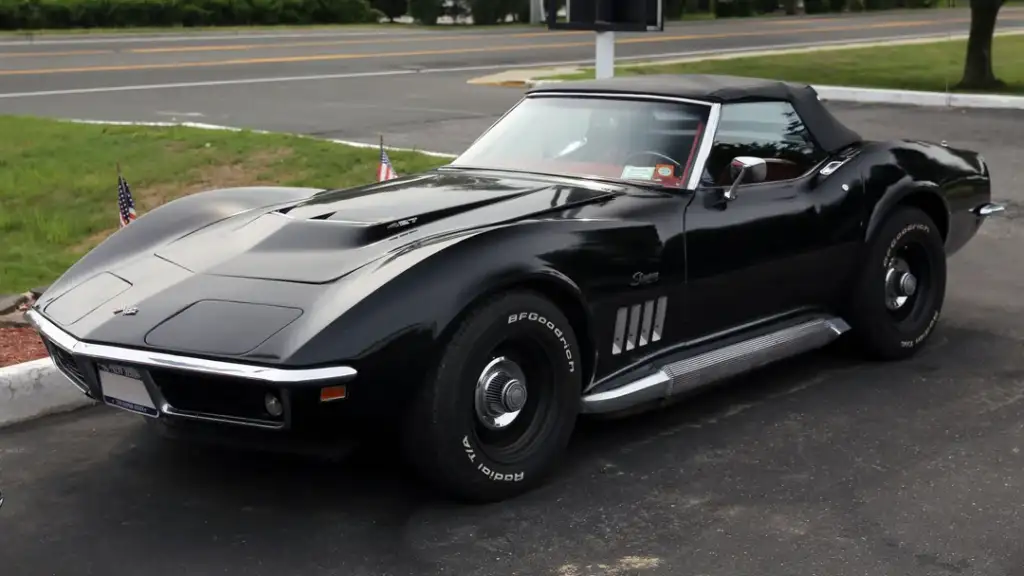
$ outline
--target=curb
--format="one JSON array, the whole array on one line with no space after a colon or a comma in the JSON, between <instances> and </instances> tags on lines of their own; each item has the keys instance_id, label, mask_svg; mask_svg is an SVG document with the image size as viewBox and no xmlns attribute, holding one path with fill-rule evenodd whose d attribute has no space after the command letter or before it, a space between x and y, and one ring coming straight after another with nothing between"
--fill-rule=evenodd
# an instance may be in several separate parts
<instances>
[{"instance_id":1,"label":"curb","mask_svg":"<svg viewBox=\"0 0 1024 576\"><path fill-rule=\"evenodd\" d=\"M0 428L33 419L95 405L97 402L83 395L72 382L57 369L50 358L36 360L0 368ZM81 119L62 119L67 122L86 124L151 126L158 127L184 127L213 130L246 131L263 134L275 134L275 132L192 122L109 121ZM379 144L330 139L322 139L300 134L291 134L299 137L318 139L347 146L377 149ZM441 158L454 158L458 155L429 151L385 146L386 151L413 152Z\"/></svg>"},{"instance_id":2,"label":"curb","mask_svg":"<svg viewBox=\"0 0 1024 576\"><path fill-rule=\"evenodd\" d=\"M223 130L237 132L247 131L257 134L285 134L298 137L319 140L353 147L379 149L379 144L333 139L319 138L303 134L276 132L264 130L235 127L204 123L190 122L142 121L115 121L80 119L57 119L66 122L85 124L132 126L173 127L182 127L211 130ZM457 154L453 154L406 148L394 147L385 145L384 149L389 151L404 152L412 152L434 157L447 158L456 158Z\"/></svg>"},{"instance_id":3,"label":"curb","mask_svg":"<svg viewBox=\"0 0 1024 576\"><path fill-rule=\"evenodd\" d=\"M930 107L974 108L987 109L1024 109L1024 96L920 91L821 85L812 85L822 100L841 102L907 105ZM885 46L923 44L966 39L968 34L950 34L938 36L925 36L880 42L876 40L858 41L844 41L811 45L800 45L776 49L750 49L694 52L689 56L668 59L664 58L644 61L636 57L621 60L631 60L628 66L657 65L714 60L722 60L823 51L830 51ZM500 78L505 72L494 75L471 79L469 84L524 88L528 89L558 83L573 82L564 80L527 78ZM574 71L570 69L560 68L556 69L536 69L528 71L541 75L554 75ZM1011 36L1024 34L1024 29L995 32L995 36Z\"/></svg>"},{"instance_id":4,"label":"curb","mask_svg":"<svg viewBox=\"0 0 1024 576\"><path fill-rule=\"evenodd\" d=\"M822 100L842 102L908 105L928 107L972 108L977 109L1024 109L1024 97L1007 95L930 92L923 91L895 90L814 85L814 87Z\"/></svg>"},{"instance_id":5,"label":"curb","mask_svg":"<svg viewBox=\"0 0 1024 576\"><path fill-rule=\"evenodd\" d=\"M0 427L6 426L49 415L65 412L92 405L97 403L83 394L55 366L49 358L42 359L0 368Z\"/></svg>"},{"instance_id":6,"label":"curb","mask_svg":"<svg viewBox=\"0 0 1024 576\"><path fill-rule=\"evenodd\" d=\"M822 101L870 104L908 105L914 106L985 109L1005 109L1024 110L1024 97L1005 95L953 93L848 87L837 86L811 85ZM522 86L529 88L561 83L571 83L571 81L553 80L533 80L527 82Z\"/></svg>"}]
</instances>

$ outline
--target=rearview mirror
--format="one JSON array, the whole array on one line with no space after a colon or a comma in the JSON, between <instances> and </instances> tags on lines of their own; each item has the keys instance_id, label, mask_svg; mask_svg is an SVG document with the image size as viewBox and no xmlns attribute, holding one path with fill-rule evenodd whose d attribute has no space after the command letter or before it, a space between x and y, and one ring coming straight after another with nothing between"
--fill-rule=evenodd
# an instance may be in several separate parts
<instances>
[{"instance_id":1,"label":"rearview mirror","mask_svg":"<svg viewBox=\"0 0 1024 576\"><path fill-rule=\"evenodd\" d=\"M736 189L740 184L747 183L757 183L765 181L767 174L767 165L764 159L750 156L741 156L734 158L730 164L730 174L733 179L731 187L726 192L724 197L728 200L732 200L736 198Z\"/></svg>"}]
</instances>

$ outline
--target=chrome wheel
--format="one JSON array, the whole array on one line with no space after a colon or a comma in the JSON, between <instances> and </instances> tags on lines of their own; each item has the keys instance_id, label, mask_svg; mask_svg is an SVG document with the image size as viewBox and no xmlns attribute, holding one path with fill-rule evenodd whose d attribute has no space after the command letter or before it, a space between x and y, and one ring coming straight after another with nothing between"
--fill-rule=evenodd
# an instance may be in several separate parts
<instances>
[{"instance_id":1,"label":"chrome wheel","mask_svg":"<svg viewBox=\"0 0 1024 576\"><path fill-rule=\"evenodd\" d=\"M883 278L884 286L884 305L891 319L899 325L915 324L923 319L928 313L927 309L934 304L932 296L931 279L935 263L923 244L912 239L907 239L891 253Z\"/></svg>"},{"instance_id":2,"label":"chrome wheel","mask_svg":"<svg viewBox=\"0 0 1024 576\"><path fill-rule=\"evenodd\" d=\"M528 397L525 374L518 364L504 357L494 358L484 369L477 380L475 395L475 407L477 417L480 423L490 430L500 430L510 425L520 413L525 405Z\"/></svg>"},{"instance_id":3,"label":"chrome wheel","mask_svg":"<svg viewBox=\"0 0 1024 576\"><path fill-rule=\"evenodd\" d=\"M907 261L898 256L891 261L885 275L885 292L886 306L889 310L896 311L906 304L907 300L916 293L918 281Z\"/></svg>"},{"instance_id":4,"label":"chrome wheel","mask_svg":"<svg viewBox=\"0 0 1024 576\"><path fill-rule=\"evenodd\" d=\"M557 351L551 349L531 335L518 334L504 339L485 354L482 368L475 372L476 379L473 388L473 403L474 435L480 450L496 463L513 464L532 452L543 439L557 417L554 402L557 383L554 368L558 359Z\"/></svg>"},{"instance_id":5,"label":"chrome wheel","mask_svg":"<svg viewBox=\"0 0 1024 576\"><path fill-rule=\"evenodd\" d=\"M581 352L570 321L554 303L536 292L522 290L493 295L468 309L446 342L426 380L409 405L410 413L403 436L403 448L418 472L436 486L461 499L479 502L504 500L532 489L557 467L568 444L578 415L583 380L579 364Z\"/></svg>"},{"instance_id":6,"label":"chrome wheel","mask_svg":"<svg viewBox=\"0 0 1024 576\"><path fill-rule=\"evenodd\" d=\"M851 301L844 311L844 317L853 327L853 336L869 356L884 360L895 360L909 357L929 339L941 313L946 288L946 253L941 230L930 216L917 207L899 206L888 215L868 245L859 268L857 282L852 286Z\"/></svg>"}]
</instances>

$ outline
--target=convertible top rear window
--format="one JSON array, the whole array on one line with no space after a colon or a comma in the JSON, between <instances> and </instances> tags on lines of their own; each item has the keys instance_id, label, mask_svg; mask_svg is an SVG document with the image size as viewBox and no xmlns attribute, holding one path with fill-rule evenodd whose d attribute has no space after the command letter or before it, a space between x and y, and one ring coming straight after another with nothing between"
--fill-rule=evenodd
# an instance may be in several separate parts
<instances>
[{"instance_id":1,"label":"convertible top rear window","mask_svg":"<svg viewBox=\"0 0 1024 576\"><path fill-rule=\"evenodd\" d=\"M666 186L681 187L689 174L707 122L711 106L671 101L618 98L557 96L528 98L519 104L453 162L453 166L517 170L657 183Z\"/></svg>"}]
</instances>

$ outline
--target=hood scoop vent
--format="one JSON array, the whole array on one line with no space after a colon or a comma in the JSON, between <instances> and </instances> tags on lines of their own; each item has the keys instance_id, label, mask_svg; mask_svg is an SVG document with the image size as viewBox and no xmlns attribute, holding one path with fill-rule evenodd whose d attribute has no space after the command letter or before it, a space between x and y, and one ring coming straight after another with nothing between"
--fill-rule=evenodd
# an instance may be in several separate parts
<instances>
[{"instance_id":1,"label":"hood scoop vent","mask_svg":"<svg viewBox=\"0 0 1024 576\"><path fill-rule=\"evenodd\" d=\"M356 244L363 245L385 239L393 235L406 232L412 229L533 193L534 189L521 189L510 193L491 193L469 197L464 194L451 193L434 195L424 192L419 198L405 197L400 205L393 201L397 198L378 193L375 198L365 196L360 198L358 203L351 198L339 199L334 202L307 202L275 210L274 214L285 217L295 224L306 223L346 229L346 236L357 240ZM377 199L378 205L363 204L363 200Z\"/></svg>"},{"instance_id":2,"label":"hood scoop vent","mask_svg":"<svg viewBox=\"0 0 1024 576\"><path fill-rule=\"evenodd\" d=\"M534 217L609 198L615 192L590 188L508 178L437 174L417 181L394 181L391 185L323 192L291 205L278 205L255 217L209 227L169 243L156 251L159 257L195 273L305 283L318 283L334 281L413 242L454 231L461 231Z\"/></svg>"}]
</instances>

